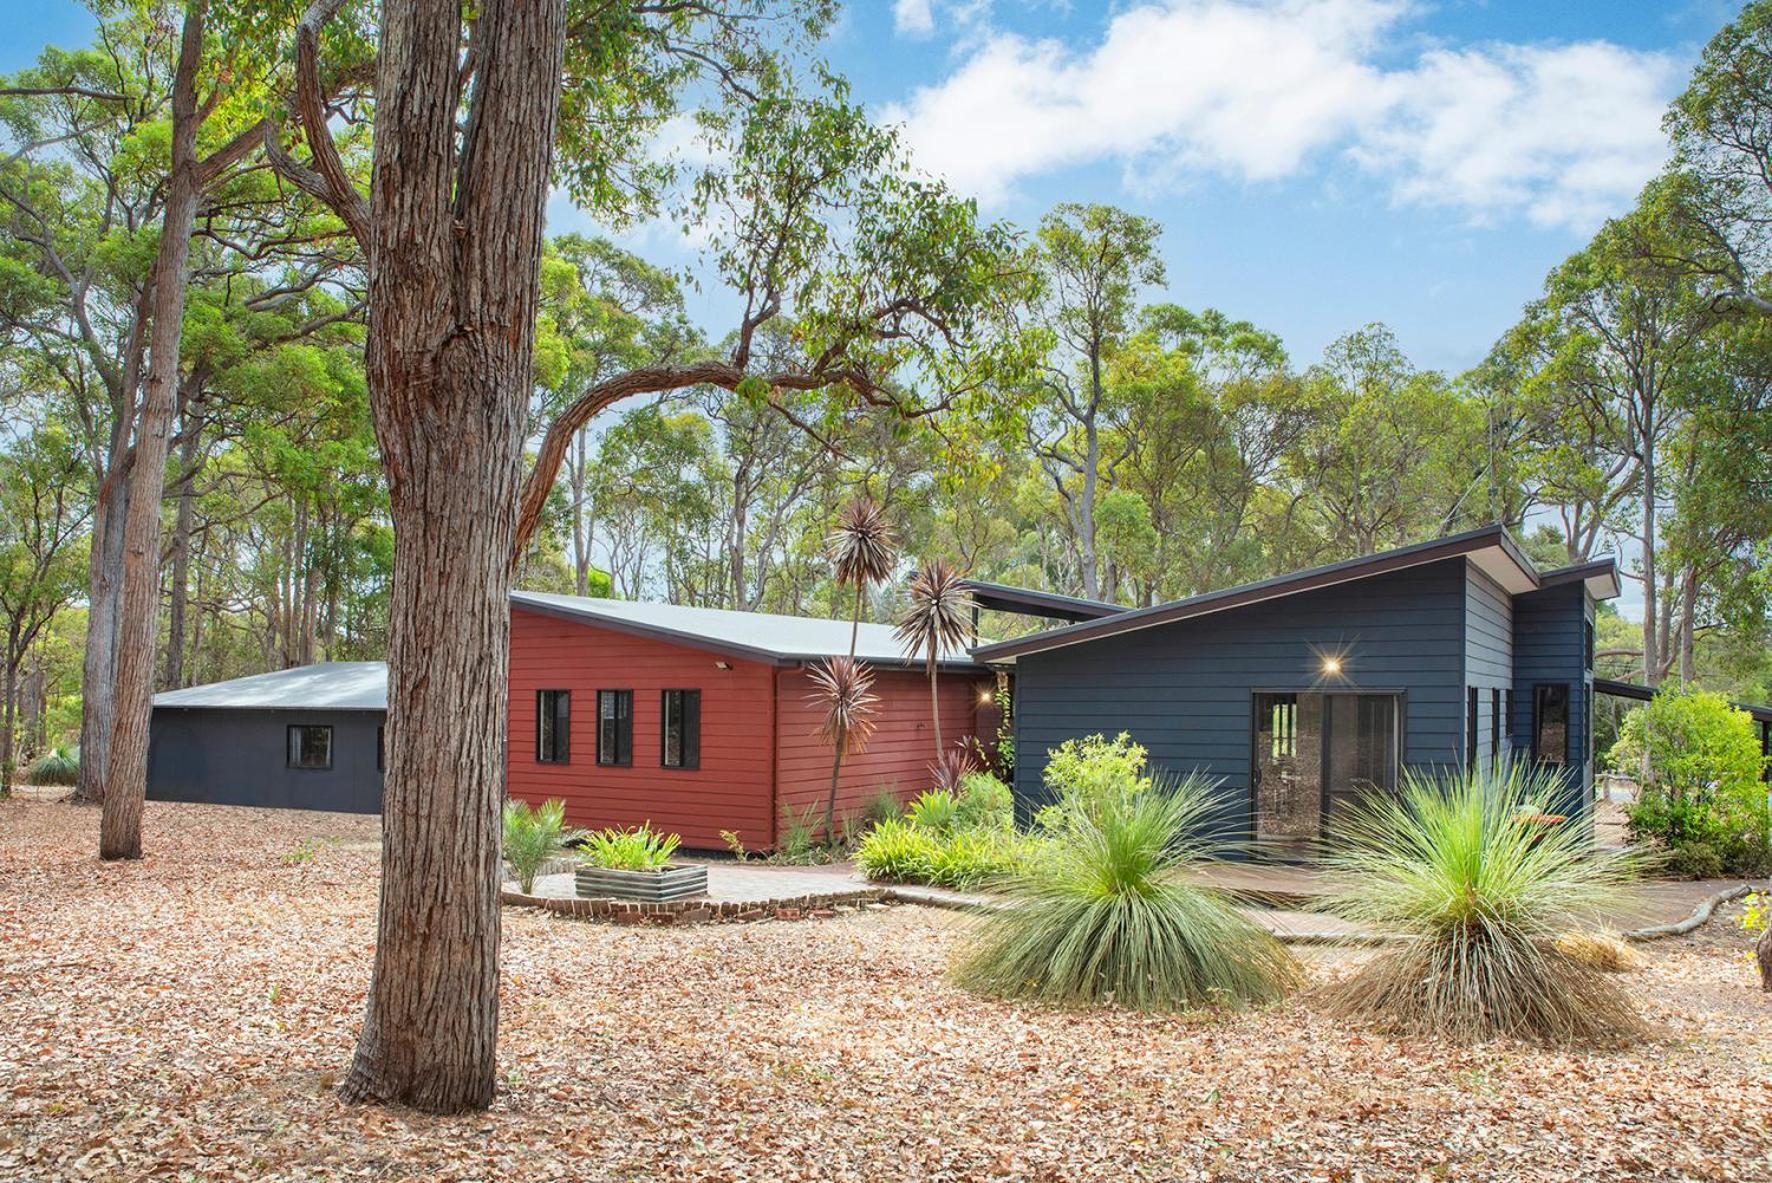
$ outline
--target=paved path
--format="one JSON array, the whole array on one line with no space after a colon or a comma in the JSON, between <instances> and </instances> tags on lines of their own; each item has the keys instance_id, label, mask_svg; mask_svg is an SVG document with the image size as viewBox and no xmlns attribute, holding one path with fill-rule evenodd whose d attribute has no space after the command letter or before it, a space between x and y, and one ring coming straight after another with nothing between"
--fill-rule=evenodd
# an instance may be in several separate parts
<instances>
[{"instance_id":1,"label":"paved path","mask_svg":"<svg viewBox=\"0 0 1772 1183\"><path fill-rule=\"evenodd\" d=\"M865 880L850 861L818 866L785 866L757 861L740 863L727 859L689 859L708 865L710 901L766 904L817 895L880 890L904 902L959 909L993 906L1001 900L988 894L914 885L884 885ZM1309 909L1311 901L1323 893L1326 877L1322 871L1301 866L1237 863L1214 866L1201 873L1201 880L1253 901L1243 911L1287 942L1372 941L1374 933ZM1600 927L1620 932L1682 921L1711 896L1741 885L1742 879L1685 881L1650 881L1621 892L1616 903L1597 918ZM538 877L534 895L568 898L575 893L571 873Z\"/></svg>"}]
</instances>

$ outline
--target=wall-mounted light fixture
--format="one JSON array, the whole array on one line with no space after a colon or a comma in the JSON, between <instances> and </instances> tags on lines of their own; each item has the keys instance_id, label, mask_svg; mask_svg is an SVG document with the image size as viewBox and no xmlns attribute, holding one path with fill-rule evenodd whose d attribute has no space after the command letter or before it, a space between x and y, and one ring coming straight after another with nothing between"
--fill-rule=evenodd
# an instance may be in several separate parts
<instances>
[{"instance_id":1,"label":"wall-mounted light fixture","mask_svg":"<svg viewBox=\"0 0 1772 1183\"><path fill-rule=\"evenodd\" d=\"M981 705L988 705L992 703L994 699L994 694L991 689L985 688L980 691L978 700Z\"/></svg>"},{"instance_id":2,"label":"wall-mounted light fixture","mask_svg":"<svg viewBox=\"0 0 1772 1183\"><path fill-rule=\"evenodd\" d=\"M733 667L726 661L720 660L715 662L716 668L722 670L729 670Z\"/></svg>"},{"instance_id":3,"label":"wall-mounted light fixture","mask_svg":"<svg viewBox=\"0 0 1772 1183\"><path fill-rule=\"evenodd\" d=\"M1332 677L1339 676L1342 671L1342 662L1339 657L1331 655L1322 659L1321 668L1323 675Z\"/></svg>"}]
</instances>

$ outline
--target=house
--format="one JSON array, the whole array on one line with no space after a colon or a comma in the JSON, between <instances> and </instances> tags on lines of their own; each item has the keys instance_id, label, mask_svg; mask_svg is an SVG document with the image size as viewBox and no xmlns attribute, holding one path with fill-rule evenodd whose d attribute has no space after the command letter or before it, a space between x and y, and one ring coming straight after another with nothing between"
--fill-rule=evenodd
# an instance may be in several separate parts
<instances>
[{"instance_id":1,"label":"house","mask_svg":"<svg viewBox=\"0 0 1772 1183\"><path fill-rule=\"evenodd\" d=\"M845 621L520 592L512 594L507 792L531 803L561 797L575 827L652 825L679 834L688 848L720 849L729 830L753 850L774 847L784 813L821 820L832 764L807 668L818 659L849 652L851 625ZM148 795L151 799L372 813L381 809L383 730L388 692L385 662L324 663L156 695L150 732ZM845 759L839 783L839 814L859 813L882 788L907 797L927 787L935 751L929 681L920 662L906 660L890 626L862 624L856 653L873 671L877 727L865 749ZM991 673L958 651L942 658L939 675L942 737L948 747L996 726Z\"/></svg>"},{"instance_id":2,"label":"house","mask_svg":"<svg viewBox=\"0 0 1772 1183\"><path fill-rule=\"evenodd\" d=\"M1017 603L1019 589L974 584L981 606L1071 620L1063 626L972 649L975 660L1012 671L1017 757L1014 790L1023 814L1050 798L1042 781L1046 752L1068 738L1125 731L1148 749L1153 764L1179 774L1195 769L1223 780L1219 830L1304 852L1346 802L1364 793L1394 790L1405 767L1430 772L1521 755L1562 772L1557 812L1586 816L1591 795L1594 605L1620 591L1611 559L1541 573L1502 528L1491 527L1146 608L1120 611L1110 605Z\"/></svg>"},{"instance_id":3,"label":"house","mask_svg":"<svg viewBox=\"0 0 1772 1183\"><path fill-rule=\"evenodd\" d=\"M383 662L331 662L161 693L153 699L146 796L158 800L370 813L381 810L383 725L386 717L387 669Z\"/></svg>"},{"instance_id":4,"label":"house","mask_svg":"<svg viewBox=\"0 0 1772 1183\"><path fill-rule=\"evenodd\" d=\"M516 591L512 598L507 792L512 798L534 802L561 797L570 823L584 828L641 824L680 834L686 848L722 848L722 832L734 832L748 849L774 848L785 815L822 817L830 781L832 748L816 734L822 715L807 668L821 658L849 653L851 624L846 621ZM935 750L929 681L920 662L907 661L889 626L863 623L855 651L873 673L877 727L865 749L844 759L839 784L838 815L859 813L883 787L906 797L927 788ZM952 653L938 667L942 739L947 746L994 727L990 673L962 653Z\"/></svg>"}]
</instances>

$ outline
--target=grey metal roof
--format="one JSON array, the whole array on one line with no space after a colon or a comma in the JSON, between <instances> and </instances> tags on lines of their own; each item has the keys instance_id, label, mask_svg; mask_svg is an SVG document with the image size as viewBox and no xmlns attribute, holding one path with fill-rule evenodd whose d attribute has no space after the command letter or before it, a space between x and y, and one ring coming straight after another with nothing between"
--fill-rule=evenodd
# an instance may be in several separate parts
<instances>
[{"instance_id":1,"label":"grey metal roof","mask_svg":"<svg viewBox=\"0 0 1772 1183\"><path fill-rule=\"evenodd\" d=\"M387 701L387 664L383 662L328 662L160 693L154 697L154 707L185 708L355 710L386 711Z\"/></svg>"},{"instance_id":2,"label":"grey metal roof","mask_svg":"<svg viewBox=\"0 0 1772 1183\"><path fill-rule=\"evenodd\" d=\"M972 579L962 581L979 608L1078 622L1117 614L1127 610L1125 606L1061 594Z\"/></svg>"},{"instance_id":3,"label":"grey metal roof","mask_svg":"<svg viewBox=\"0 0 1772 1183\"><path fill-rule=\"evenodd\" d=\"M512 605L631 633L689 644L741 658L778 663L809 660L849 653L851 623L846 620L782 615L636 601L603 599L517 590L511 593ZM856 645L856 655L872 664L921 664L907 658L890 625L862 623ZM969 670L979 668L961 647L942 656L942 666Z\"/></svg>"}]
</instances>

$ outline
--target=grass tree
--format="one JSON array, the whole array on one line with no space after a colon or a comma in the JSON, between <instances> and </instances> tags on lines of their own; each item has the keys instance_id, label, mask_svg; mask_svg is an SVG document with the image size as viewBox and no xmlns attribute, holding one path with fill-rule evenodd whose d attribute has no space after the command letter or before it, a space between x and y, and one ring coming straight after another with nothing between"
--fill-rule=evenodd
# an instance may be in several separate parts
<instances>
[{"instance_id":1,"label":"grass tree","mask_svg":"<svg viewBox=\"0 0 1772 1183\"><path fill-rule=\"evenodd\" d=\"M924 564L914 573L908 586L908 606L901 617L895 634L910 658L923 657L930 684L936 760L939 766L944 748L939 711L938 670L942 653L963 647L970 637L972 601L959 570L944 560L936 559Z\"/></svg>"},{"instance_id":2,"label":"grass tree","mask_svg":"<svg viewBox=\"0 0 1772 1183\"><path fill-rule=\"evenodd\" d=\"M1333 887L1322 906L1347 920L1408 939L1384 949L1329 991L1333 1008L1344 1016L1370 1019L1397 1031L1472 1040L1509 1036L1556 1044L1614 1041L1640 1032L1640 1022L1626 994L1600 970L1571 955L1558 939L1591 923L1600 908L1614 903L1633 866L1628 854L1596 850L1582 827L1546 824L1543 811L1558 787L1555 773L1508 764L1443 779L1407 776L1400 794L1369 797L1332 825L1326 862Z\"/></svg>"},{"instance_id":3,"label":"grass tree","mask_svg":"<svg viewBox=\"0 0 1772 1183\"><path fill-rule=\"evenodd\" d=\"M872 676L864 666L852 658L837 656L817 662L808 672L816 690L809 698L822 707L824 713L818 733L833 746L834 757L825 818L825 834L827 842L836 838L835 813L840 769L845 756L864 747L874 728L874 708L879 699L872 692Z\"/></svg>"},{"instance_id":4,"label":"grass tree","mask_svg":"<svg viewBox=\"0 0 1772 1183\"><path fill-rule=\"evenodd\" d=\"M1088 792L1067 792L1024 870L1003 882L1011 904L983 915L953 973L959 984L986 994L1072 1006L1117 1005L1145 1011L1179 1011L1211 1005L1243 1005L1277 999L1301 981L1297 964L1273 935L1239 911L1224 894L1201 885L1189 874L1221 853L1204 826L1214 804L1215 781L1194 775L1107 797Z\"/></svg>"},{"instance_id":5,"label":"grass tree","mask_svg":"<svg viewBox=\"0 0 1772 1183\"><path fill-rule=\"evenodd\" d=\"M855 599L849 657L855 657L860 620L869 584L883 583L891 577L896 558L891 531L883 506L871 497L863 494L848 502L839 513L837 525L827 540L827 547L834 566L834 573L839 585L855 587Z\"/></svg>"}]
</instances>

